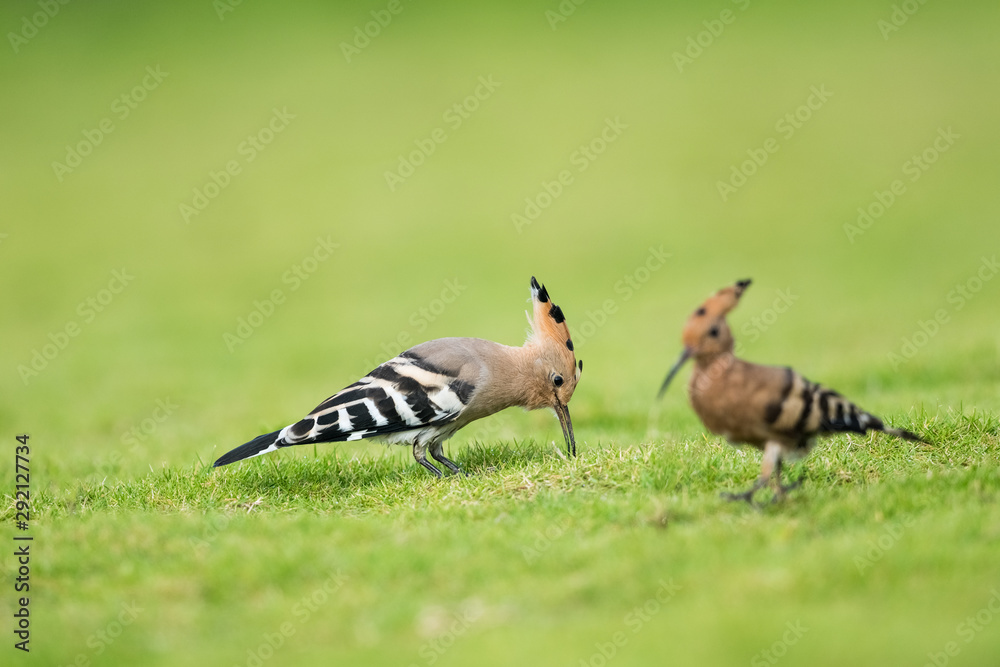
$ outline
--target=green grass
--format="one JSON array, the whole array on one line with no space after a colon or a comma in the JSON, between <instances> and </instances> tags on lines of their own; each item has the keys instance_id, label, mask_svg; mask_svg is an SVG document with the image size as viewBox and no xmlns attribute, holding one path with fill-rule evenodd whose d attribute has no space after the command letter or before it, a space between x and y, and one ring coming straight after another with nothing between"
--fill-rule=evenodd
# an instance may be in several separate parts
<instances>
[{"instance_id":1,"label":"green grass","mask_svg":"<svg viewBox=\"0 0 1000 667\"><path fill-rule=\"evenodd\" d=\"M1000 281L989 276L968 299L954 297L999 250L996 3L927 3L886 41L877 30L893 3L753 3L682 73L671 57L728 5L586 2L553 32L543 14L550 6L405 3L406 9L349 64L338 47L382 5L242 3L220 21L208 0L141 8L120 3L67 4L18 51L0 55L6 102L0 112L0 292L0 439L4 540L13 535L14 435L32 435L32 652L0 649L22 664L246 665L268 638L281 644L263 664L550 665L611 664L923 664L956 641L955 665L994 665L1000 650L1000 617L968 636L968 624L1000 588L1000 338L996 316ZM467 427L445 449L471 475L434 480L402 448L360 443L299 448L213 471L211 461L255 435L284 426L406 344L454 334L521 343L531 274L543 281L568 318L585 371L571 406L581 456L567 461L553 415L512 410ZM743 356L756 362L792 365L896 425L926 434L932 447L881 436L831 438L791 471L806 482L782 504L758 509L721 501L719 493L748 487L759 470L759 456L704 433L677 383L659 404L654 394L679 350L683 319L708 293L745 276L755 281L730 319ZM726 202L716 186L821 84L834 95ZM843 228L949 126L960 137L863 235L850 242ZM437 127L448 127L448 139L393 193L383 175ZM60 183L51 165L106 116L116 128ZM178 208L233 158L242 171L187 225ZM574 182L520 233L510 219L567 168ZM609 117L629 126L585 171L575 171L573 152L597 136ZM170 73L125 119L113 114L114 99L142 82L148 65ZM296 116L252 162L245 161L239 144L267 125L277 107ZM231 352L224 337L278 288L284 301ZM474 92L481 75L502 84L456 129L442 113ZM80 330L35 376L20 370L72 321ZM320 237L339 247L300 283L284 278L316 248ZM86 306L122 268L135 278L91 319ZM9 641L15 560L6 555L0 614ZM19 0L0 9L5 36L39 7ZM901 364L893 359L941 312L944 322ZM642 268L661 246L670 259L647 275ZM781 644L789 625L808 629L792 645ZM459 285L453 303L438 302L451 281Z\"/></svg>"},{"instance_id":2,"label":"green grass","mask_svg":"<svg viewBox=\"0 0 1000 667\"><path fill-rule=\"evenodd\" d=\"M623 664L642 664L656 654L697 662L747 660L781 638L786 621L801 622L809 631L790 652L798 663L843 660L860 654L873 665L910 662L954 639L952 628L987 604L998 575L995 555L1000 539L1000 429L995 418L955 414L914 424L941 444L932 447L881 437L829 440L793 473L805 475L805 485L785 503L757 509L720 500L717 491L745 485L756 475L758 459L712 439L589 449L573 462L538 444L468 446L456 458L471 474L437 481L398 454L351 459L327 452L261 460L212 474L204 465L167 468L126 480L52 490L38 500L46 512L36 538L46 553L66 555L42 560L47 593L40 598L39 634L82 640L116 615L121 599L145 609L112 652L119 660L236 662L287 621L299 636L279 654L287 661L332 656L347 663L424 662L429 640L447 642L455 614L472 619L444 657L456 665L473 659L487 665L539 659L574 664L621 630L630 638L619 658ZM1000 644L992 629L963 650L971 665L995 654ZM664 581L678 590L648 618L626 615L655 596ZM74 640L41 651L60 663L70 660ZM335 574L340 585L328 599L320 592L312 609L307 602ZM706 633L720 633L725 642L705 642ZM843 646L843 635L859 638L854 647Z\"/></svg>"}]
</instances>

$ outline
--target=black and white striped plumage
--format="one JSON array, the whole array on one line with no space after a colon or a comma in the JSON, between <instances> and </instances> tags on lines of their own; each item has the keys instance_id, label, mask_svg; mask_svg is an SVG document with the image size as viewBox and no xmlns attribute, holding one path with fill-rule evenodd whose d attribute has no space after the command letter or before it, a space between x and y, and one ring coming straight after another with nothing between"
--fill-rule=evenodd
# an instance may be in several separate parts
<instances>
[{"instance_id":1,"label":"black and white striped plumage","mask_svg":"<svg viewBox=\"0 0 1000 667\"><path fill-rule=\"evenodd\" d=\"M469 420L459 420L467 409L480 379L469 373L469 365L441 367L430 362L425 355L447 341L448 345L475 348L489 341L463 342L459 339L443 339L418 346L382 364L367 375L324 401L301 420L278 431L260 436L220 458L214 465L219 466L293 445L359 440L363 438L382 437L392 442L414 443L416 460L439 476L441 472L426 460L424 452L429 446L433 457L453 471L458 467L442 454L439 445Z\"/></svg>"},{"instance_id":2,"label":"black and white striped plumage","mask_svg":"<svg viewBox=\"0 0 1000 667\"><path fill-rule=\"evenodd\" d=\"M438 477L442 472L425 458L427 453L455 473L461 470L443 454L442 443L467 423L515 405L530 409L553 406L563 425L569 447L572 443L572 427L566 405L575 387L578 374L561 310L549 304L547 292L532 279L536 333L520 348L475 338L441 338L417 345L380 365L366 376L327 399L301 420L274 432L259 436L222 456L214 463L217 467L293 445L381 438L390 443L411 444L416 461ZM538 323L538 318L555 319L559 321Z\"/></svg>"}]
</instances>

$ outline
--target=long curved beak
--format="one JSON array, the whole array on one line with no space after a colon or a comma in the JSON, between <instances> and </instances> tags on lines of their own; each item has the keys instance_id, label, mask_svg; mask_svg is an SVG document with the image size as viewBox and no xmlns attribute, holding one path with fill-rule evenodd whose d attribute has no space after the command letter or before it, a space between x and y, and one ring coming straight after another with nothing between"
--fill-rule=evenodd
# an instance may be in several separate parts
<instances>
[{"instance_id":1,"label":"long curved beak","mask_svg":"<svg viewBox=\"0 0 1000 667\"><path fill-rule=\"evenodd\" d=\"M556 400L553 406L562 428L567 447L567 451L570 456L576 456L576 452L575 439L570 414L567 406Z\"/></svg>"},{"instance_id":2,"label":"long curved beak","mask_svg":"<svg viewBox=\"0 0 1000 667\"><path fill-rule=\"evenodd\" d=\"M691 356L691 351L689 348L685 347L677 361L669 372L662 385L659 391L657 398L661 400L670 383L682 366Z\"/></svg>"}]
</instances>

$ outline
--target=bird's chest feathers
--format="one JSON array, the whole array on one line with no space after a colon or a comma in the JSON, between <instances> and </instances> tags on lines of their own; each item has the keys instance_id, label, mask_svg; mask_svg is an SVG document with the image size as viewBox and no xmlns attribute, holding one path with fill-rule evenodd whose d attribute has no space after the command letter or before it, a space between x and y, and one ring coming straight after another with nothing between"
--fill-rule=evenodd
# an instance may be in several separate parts
<instances>
[{"instance_id":1,"label":"bird's chest feathers","mask_svg":"<svg viewBox=\"0 0 1000 667\"><path fill-rule=\"evenodd\" d=\"M743 401L738 400L745 379L734 357L725 355L704 366L696 366L688 387L690 400L693 408L708 429L733 441L742 441L742 413L747 409Z\"/></svg>"}]
</instances>

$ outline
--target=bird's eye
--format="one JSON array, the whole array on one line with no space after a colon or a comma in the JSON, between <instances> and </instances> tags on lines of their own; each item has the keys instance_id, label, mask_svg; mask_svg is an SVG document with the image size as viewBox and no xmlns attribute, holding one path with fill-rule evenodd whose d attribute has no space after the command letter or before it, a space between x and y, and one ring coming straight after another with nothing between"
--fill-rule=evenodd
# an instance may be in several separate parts
<instances>
[{"instance_id":1,"label":"bird's eye","mask_svg":"<svg viewBox=\"0 0 1000 667\"><path fill-rule=\"evenodd\" d=\"M564 380L562 376L560 375L555 375L553 378L553 382L556 387L558 387L562 385Z\"/></svg>"},{"instance_id":2,"label":"bird's eye","mask_svg":"<svg viewBox=\"0 0 1000 667\"><path fill-rule=\"evenodd\" d=\"M719 331L718 327L712 327L708 332L709 336L714 338L718 337L719 333Z\"/></svg>"},{"instance_id":3,"label":"bird's eye","mask_svg":"<svg viewBox=\"0 0 1000 667\"><path fill-rule=\"evenodd\" d=\"M700 307L695 311L695 315L698 316L702 316L706 314L706 311L704 307Z\"/></svg>"}]
</instances>

